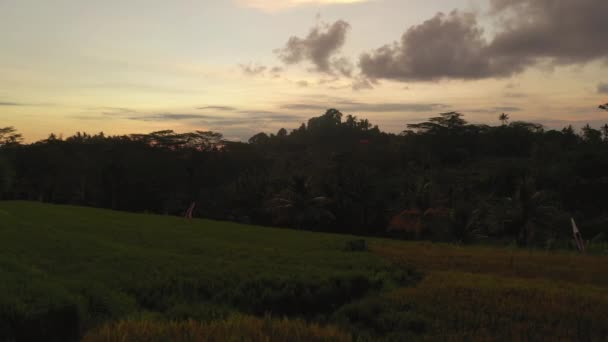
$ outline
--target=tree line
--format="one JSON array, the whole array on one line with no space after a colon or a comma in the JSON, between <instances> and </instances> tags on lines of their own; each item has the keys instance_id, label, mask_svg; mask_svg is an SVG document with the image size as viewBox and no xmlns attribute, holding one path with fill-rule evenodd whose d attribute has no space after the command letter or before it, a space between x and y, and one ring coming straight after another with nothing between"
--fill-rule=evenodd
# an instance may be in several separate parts
<instances>
[{"instance_id":1,"label":"tree line","mask_svg":"<svg viewBox=\"0 0 608 342\"><path fill-rule=\"evenodd\" d=\"M169 130L144 134L112 136L82 133L64 138L52 134L46 139L28 144L22 143L22 136L12 127L0 129L0 198L80 205L136 212L181 215L195 202L194 216L262 225L331 232L420 238L445 241L490 241L532 246L557 247L568 243L571 232L569 219L574 216L587 240L607 241L608 228L608 124L598 130L587 125L578 133L570 125L561 130L547 130L540 124L511 120L507 114L500 115L495 126L468 123L460 112L443 113L424 122L408 125L401 134L385 133L368 121L331 109L290 132L283 128L275 134L258 133L245 142L225 141L220 133L204 131L179 133Z\"/></svg>"}]
</instances>

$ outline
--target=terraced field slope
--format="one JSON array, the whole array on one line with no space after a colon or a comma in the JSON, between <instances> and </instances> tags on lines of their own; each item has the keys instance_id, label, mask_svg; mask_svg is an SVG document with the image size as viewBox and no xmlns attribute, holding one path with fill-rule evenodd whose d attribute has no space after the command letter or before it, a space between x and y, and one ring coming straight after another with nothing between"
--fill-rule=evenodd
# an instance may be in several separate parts
<instances>
[{"instance_id":1,"label":"terraced field slope","mask_svg":"<svg viewBox=\"0 0 608 342\"><path fill-rule=\"evenodd\" d=\"M392 340L605 340L608 336L608 258L480 247L468 247L370 239L368 250L358 251L356 237L257 227L203 220L188 221L181 218L123 213L96 209L23 202L0 202L0 340L112 341L287 340L311 341Z\"/></svg>"}]
</instances>

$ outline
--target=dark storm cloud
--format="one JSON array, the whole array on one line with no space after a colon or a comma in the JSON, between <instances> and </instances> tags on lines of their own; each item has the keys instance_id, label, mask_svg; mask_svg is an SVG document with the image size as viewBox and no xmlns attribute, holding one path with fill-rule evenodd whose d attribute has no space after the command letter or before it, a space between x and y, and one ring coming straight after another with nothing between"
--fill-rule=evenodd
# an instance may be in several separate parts
<instances>
[{"instance_id":1,"label":"dark storm cloud","mask_svg":"<svg viewBox=\"0 0 608 342\"><path fill-rule=\"evenodd\" d=\"M601 94L608 94L608 83L599 83L597 87L597 92Z\"/></svg>"},{"instance_id":2,"label":"dark storm cloud","mask_svg":"<svg viewBox=\"0 0 608 342\"><path fill-rule=\"evenodd\" d=\"M491 0L490 16L497 20L497 33L490 41L486 40L475 14L454 11L446 15L441 13L421 24L408 29L397 43L386 45L371 52L362 54L359 61L362 74L368 77L397 80L435 80L444 78L459 79L477 79L508 76L519 73L546 60L552 65L579 64L608 58L608 45L605 38L608 34L608 0L576 0L570 1L548 0Z\"/></svg>"},{"instance_id":3,"label":"dark storm cloud","mask_svg":"<svg viewBox=\"0 0 608 342\"><path fill-rule=\"evenodd\" d=\"M364 103L346 100L342 100L338 101L333 101L327 104L309 104L299 103L282 105L282 108L292 110L313 111L324 111L330 108L336 108L343 111L352 112L431 112L444 109L449 107L448 105L440 104L426 104L404 103L380 103L376 104L370 103Z\"/></svg>"},{"instance_id":4,"label":"dark storm cloud","mask_svg":"<svg viewBox=\"0 0 608 342\"><path fill-rule=\"evenodd\" d=\"M346 40L346 36L350 28L350 24L342 20L339 20L332 24L320 24L312 28L307 37L303 38L293 36L289 39L284 48L275 51L281 61L288 65L293 64L298 64L306 61L312 63L315 67L316 71L329 74L339 73L345 75L350 75L352 68L350 61L343 57L339 58L333 58L340 50Z\"/></svg>"}]
</instances>

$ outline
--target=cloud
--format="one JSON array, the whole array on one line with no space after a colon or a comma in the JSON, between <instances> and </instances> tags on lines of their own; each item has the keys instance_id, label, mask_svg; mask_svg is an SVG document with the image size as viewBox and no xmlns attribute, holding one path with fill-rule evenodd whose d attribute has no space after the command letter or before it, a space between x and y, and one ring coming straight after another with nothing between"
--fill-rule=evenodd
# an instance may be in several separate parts
<instances>
[{"instance_id":1,"label":"cloud","mask_svg":"<svg viewBox=\"0 0 608 342\"><path fill-rule=\"evenodd\" d=\"M120 107L95 107L91 108L86 108L87 112L93 111L97 112L101 111L101 114L105 116L122 116L130 114L136 113L136 111L128 108Z\"/></svg>"},{"instance_id":2,"label":"cloud","mask_svg":"<svg viewBox=\"0 0 608 342\"><path fill-rule=\"evenodd\" d=\"M274 12L292 8L301 6L314 5L327 5L346 4L350 4L364 2L369 0L236 0L236 2L242 6L252 8L258 9L264 11L270 12Z\"/></svg>"},{"instance_id":3,"label":"cloud","mask_svg":"<svg viewBox=\"0 0 608 342\"><path fill-rule=\"evenodd\" d=\"M330 108L335 108L347 112L432 112L448 108L449 106L444 104L410 103L365 103L347 100L338 100L336 101L332 101L326 104L316 103L307 104L303 103L285 104L281 108L290 110L311 111L324 111Z\"/></svg>"},{"instance_id":4,"label":"cloud","mask_svg":"<svg viewBox=\"0 0 608 342\"><path fill-rule=\"evenodd\" d=\"M298 115L281 113L277 112L267 111L243 110L238 113L244 114L243 119L252 119L258 121L274 121L289 122L300 121L304 118Z\"/></svg>"},{"instance_id":5,"label":"cloud","mask_svg":"<svg viewBox=\"0 0 608 342\"><path fill-rule=\"evenodd\" d=\"M508 106L504 106L502 107L495 107L484 109L468 109L461 111L464 113L497 113L514 112L518 112L522 110L522 109L518 107Z\"/></svg>"},{"instance_id":6,"label":"cloud","mask_svg":"<svg viewBox=\"0 0 608 342\"><path fill-rule=\"evenodd\" d=\"M320 24L312 28L306 38L301 38L294 35L289 39L284 48L275 51L281 61L287 65L298 64L304 62L309 62L315 67L315 71L328 74L333 74L337 73L349 76L352 71L351 63L345 57L333 58L340 51L346 40L346 35L350 28L350 24L342 20L339 20L332 24Z\"/></svg>"},{"instance_id":7,"label":"cloud","mask_svg":"<svg viewBox=\"0 0 608 342\"><path fill-rule=\"evenodd\" d=\"M271 77L274 78L280 78L281 76L281 72L282 74L285 70L284 68L277 66L270 68Z\"/></svg>"},{"instance_id":8,"label":"cloud","mask_svg":"<svg viewBox=\"0 0 608 342\"><path fill-rule=\"evenodd\" d=\"M134 112L134 110L128 108L122 107L93 107L95 108L90 108L90 110L104 110L116 112L126 113L130 112Z\"/></svg>"},{"instance_id":9,"label":"cloud","mask_svg":"<svg viewBox=\"0 0 608 342\"><path fill-rule=\"evenodd\" d=\"M368 77L399 80L432 80L444 78L473 79L496 73L485 51L487 44L483 37L483 31L478 25L474 14L454 11L447 15L440 13L420 25L411 27L403 35L400 42L392 45L386 45L371 52L362 54L359 60L362 74Z\"/></svg>"},{"instance_id":10,"label":"cloud","mask_svg":"<svg viewBox=\"0 0 608 342\"><path fill-rule=\"evenodd\" d=\"M511 98L524 98L528 96L527 94L520 92L505 92L504 95L504 97Z\"/></svg>"},{"instance_id":11,"label":"cloud","mask_svg":"<svg viewBox=\"0 0 608 342\"><path fill-rule=\"evenodd\" d=\"M334 71L346 77L351 77L354 68L353 64L348 58L344 57L340 57L340 58L335 59L331 62Z\"/></svg>"},{"instance_id":12,"label":"cloud","mask_svg":"<svg viewBox=\"0 0 608 342\"><path fill-rule=\"evenodd\" d=\"M608 83L599 83L597 87L597 92L601 94L608 94Z\"/></svg>"},{"instance_id":13,"label":"cloud","mask_svg":"<svg viewBox=\"0 0 608 342\"><path fill-rule=\"evenodd\" d=\"M369 79L361 77L356 77L358 78L355 78L352 84L352 89L355 91L366 90L373 89L373 87L372 83Z\"/></svg>"},{"instance_id":14,"label":"cloud","mask_svg":"<svg viewBox=\"0 0 608 342\"><path fill-rule=\"evenodd\" d=\"M116 89L131 91L153 93L164 93L187 94L200 94L202 90L196 89L188 89L180 87L174 87L162 85L140 83L122 82L105 82L101 83L86 84L80 85L80 87L90 89L107 89L118 90Z\"/></svg>"},{"instance_id":15,"label":"cloud","mask_svg":"<svg viewBox=\"0 0 608 342\"><path fill-rule=\"evenodd\" d=\"M181 114L165 113L163 114L147 114L135 116L131 116L127 119L133 120L144 121L176 121L185 120L202 119L206 119L213 118L212 116L196 114Z\"/></svg>"},{"instance_id":16,"label":"cloud","mask_svg":"<svg viewBox=\"0 0 608 342\"><path fill-rule=\"evenodd\" d=\"M503 112L514 112L521 111L522 109L518 107L509 106L506 106L502 107L494 107L493 109L494 111Z\"/></svg>"},{"instance_id":17,"label":"cloud","mask_svg":"<svg viewBox=\"0 0 608 342\"><path fill-rule=\"evenodd\" d=\"M250 63L251 64L240 64L239 66L244 74L248 75L249 76L254 76L262 74L266 71L267 67L262 65L256 64L254 65Z\"/></svg>"},{"instance_id":18,"label":"cloud","mask_svg":"<svg viewBox=\"0 0 608 342\"><path fill-rule=\"evenodd\" d=\"M606 15L608 11L608 0L594 0L558 1L554 0L491 0L489 16L496 21L496 34L489 41L485 38L483 29L478 23L476 14L454 11L446 15L441 13L419 25L410 27L402 36L400 41L361 55L359 59L362 74L368 77L401 81L422 81L444 79L477 79L506 77L522 72L528 68L549 64L549 66L586 63L596 60L608 60L608 46L605 42L608 26Z\"/></svg>"},{"instance_id":19,"label":"cloud","mask_svg":"<svg viewBox=\"0 0 608 342\"><path fill-rule=\"evenodd\" d=\"M206 106L202 107L199 107L195 109L204 110L210 110L227 111L233 111L237 109L235 107L227 106Z\"/></svg>"},{"instance_id":20,"label":"cloud","mask_svg":"<svg viewBox=\"0 0 608 342\"><path fill-rule=\"evenodd\" d=\"M304 80L302 80L295 83L300 87L307 87L309 86L309 82Z\"/></svg>"},{"instance_id":21,"label":"cloud","mask_svg":"<svg viewBox=\"0 0 608 342\"><path fill-rule=\"evenodd\" d=\"M548 58L555 64L569 64L584 63L599 59L606 59L608 55L608 46L605 41L608 33L608 23L605 18L608 13L608 2L604 0L585 0L567 1L545 0L491 0L491 15L500 16L503 21L502 30L494 38L489 47L489 52L496 56L500 55L529 64L534 64L538 58Z\"/></svg>"},{"instance_id":22,"label":"cloud","mask_svg":"<svg viewBox=\"0 0 608 342\"><path fill-rule=\"evenodd\" d=\"M0 106L23 106L23 104L12 102L0 102Z\"/></svg>"},{"instance_id":23,"label":"cloud","mask_svg":"<svg viewBox=\"0 0 608 342\"><path fill-rule=\"evenodd\" d=\"M237 115L225 116L220 116L200 114L164 113L158 114L151 114L133 115L128 117L129 120L157 122L185 121L194 125L198 124L217 128L242 125L247 126L257 126L272 122L289 122L302 120L300 116L274 112L249 110L238 110Z\"/></svg>"}]
</instances>

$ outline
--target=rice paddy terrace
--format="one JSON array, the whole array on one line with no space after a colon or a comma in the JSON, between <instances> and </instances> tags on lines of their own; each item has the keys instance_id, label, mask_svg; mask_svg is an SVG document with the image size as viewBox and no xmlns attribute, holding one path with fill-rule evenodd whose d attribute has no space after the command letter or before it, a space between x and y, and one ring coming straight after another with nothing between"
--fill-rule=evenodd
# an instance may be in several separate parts
<instances>
[{"instance_id":1,"label":"rice paddy terrace","mask_svg":"<svg viewBox=\"0 0 608 342\"><path fill-rule=\"evenodd\" d=\"M243 341L466 340L562 340L605 341L608 337L608 257L551 252L370 239L360 248L358 237L239 225L232 223L117 212L96 209L25 202L0 202L0 341L219 341L232 340Z\"/></svg>"}]
</instances>

